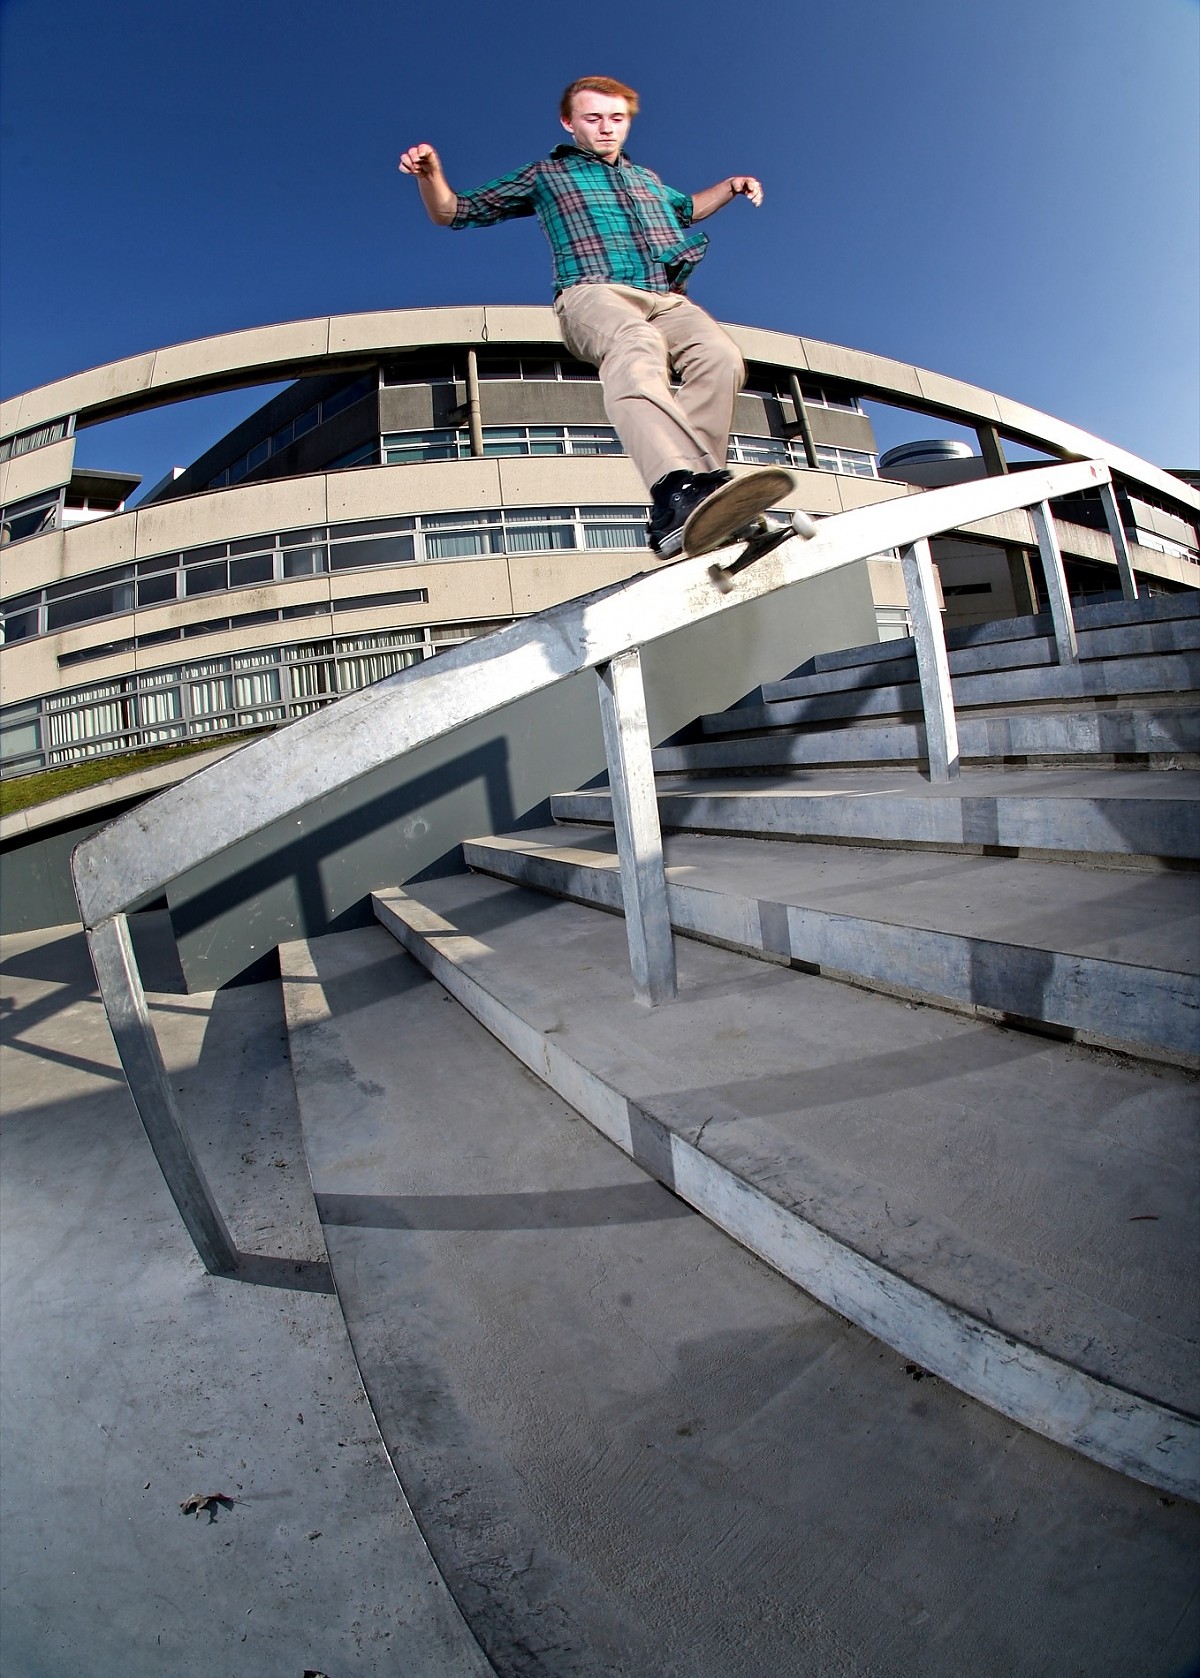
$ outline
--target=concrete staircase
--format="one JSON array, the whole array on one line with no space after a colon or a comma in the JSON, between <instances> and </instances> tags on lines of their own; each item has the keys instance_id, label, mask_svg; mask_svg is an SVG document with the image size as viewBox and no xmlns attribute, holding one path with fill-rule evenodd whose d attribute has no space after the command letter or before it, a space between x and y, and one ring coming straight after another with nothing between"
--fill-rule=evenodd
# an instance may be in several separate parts
<instances>
[{"instance_id":1,"label":"concrete staircase","mask_svg":"<svg viewBox=\"0 0 1200 1678\"><path fill-rule=\"evenodd\" d=\"M1200 601L1176 595L1130 608L1107 606L1081 610L1080 664L1060 668L1042 619L986 626L951 636L951 662L964 774L937 786L922 775L923 733L912 643L890 643L827 655L726 713L701 719L694 740L657 751L660 820L666 832L673 923L681 932L859 984L1195 1068L1200 1047L1200 932L1195 864L1200 852L1196 769L1200 761ZM472 868L611 910L621 906L608 792L593 788L554 799L558 829L471 841L464 852Z\"/></svg>"},{"instance_id":2,"label":"concrete staircase","mask_svg":"<svg viewBox=\"0 0 1200 1678\"><path fill-rule=\"evenodd\" d=\"M952 638L963 773L942 786L925 778L912 649L899 642L824 657L655 753L680 997L651 1011L633 999L607 790L593 787L554 798L555 827L467 841L469 873L375 893L376 927L280 949L292 1060L312 1181L339 1296L374 1413L439 1568L496 1671L744 1674L832 1669L837 1641L797 1657L794 1612L821 1578L857 1577L858 1555L936 1481L983 1507L1010 1417L1025 1425L1021 1472L1072 1508L1072 1531L1113 1520L1110 1468L1128 1476L1124 1522L1145 1529L1147 1489L1200 1501L1197 1075L1200 1005L1198 603L1178 598L1080 612L1080 666L1057 666L1045 622L1021 621ZM940 1665L854 1597L855 1636L885 1670L1005 1669L1000 1628L974 1612ZM972 1536L954 1590L995 1563ZM898 1406L897 1383L927 1378L928 1401Z\"/></svg>"},{"instance_id":3,"label":"concrete staircase","mask_svg":"<svg viewBox=\"0 0 1200 1678\"><path fill-rule=\"evenodd\" d=\"M555 797L556 828L472 840L463 848L473 874L375 895L377 917L503 1043L652 1174L801 1286L917 1361L1029 1426L1154 1484L1197 1490L1196 1080L1200 1010L1198 603L1182 596L1079 612L1080 664L1058 667L1044 621L985 626L951 640L964 769L957 780L934 786L923 774L912 646L897 642L823 657L655 754L673 921L681 933L679 1002L648 1012L632 1002L620 921L620 893L606 788Z\"/></svg>"}]
</instances>

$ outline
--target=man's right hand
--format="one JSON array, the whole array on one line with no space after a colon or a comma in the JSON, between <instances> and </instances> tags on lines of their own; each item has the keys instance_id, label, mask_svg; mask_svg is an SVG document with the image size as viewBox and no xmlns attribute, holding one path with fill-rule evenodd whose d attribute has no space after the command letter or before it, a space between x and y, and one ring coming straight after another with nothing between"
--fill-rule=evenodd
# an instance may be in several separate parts
<instances>
[{"instance_id":1,"label":"man's right hand","mask_svg":"<svg viewBox=\"0 0 1200 1678\"><path fill-rule=\"evenodd\" d=\"M437 152L429 143L421 143L406 150L401 156L398 166L400 172L413 176L417 181L424 206L430 218L436 225L447 226L453 221L458 205L457 196L447 182Z\"/></svg>"},{"instance_id":2,"label":"man's right hand","mask_svg":"<svg viewBox=\"0 0 1200 1678\"><path fill-rule=\"evenodd\" d=\"M435 176L442 173L440 160L434 148L425 142L407 149L400 158L398 166L401 172L421 177Z\"/></svg>"}]
</instances>

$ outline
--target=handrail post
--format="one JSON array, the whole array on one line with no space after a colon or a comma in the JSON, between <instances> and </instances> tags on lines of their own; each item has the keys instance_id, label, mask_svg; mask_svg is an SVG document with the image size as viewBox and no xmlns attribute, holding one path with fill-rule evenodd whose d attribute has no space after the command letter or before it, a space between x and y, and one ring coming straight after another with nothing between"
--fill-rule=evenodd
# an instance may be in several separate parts
<instances>
[{"instance_id":1,"label":"handrail post","mask_svg":"<svg viewBox=\"0 0 1200 1678\"><path fill-rule=\"evenodd\" d=\"M944 782L959 777L959 745L945 638L940 617L929 540L922 539L901 550L901 561L917 658L925 725L926 751L931 781Z\"/></svg>"},{"instance_id":2,"label":"handrail post","mask_svg":"<svg viewBox=\"0 0 1200 1678\"><path fill-rule=\"evenodd\" d=\"M1048 595L1059 665L1073 665L1078 663L1078 648L1074 621L1068 593L1065 571L1054 525L1052 510L1048 501L1029 506L1029 513L1035 533Z\"/></svg>"},{"instance_id":3,"label":"handrail post","mask_svg":"<svg viewBox=\"0 0 1200 1678\"><path fill-rule=\"evenodd\" d=\"M1122 595L1125 600L1138 600L1138 590L1127 539L1113 483L1109 480L1098 488L1121 583Z\"/></svg>"},{"instance_id":4,"label":"handrail post","mask_svg":"<svg viewBox=\"0 0 1200 1678\"><path fill-rule=\"evenodd\" d=\"M212 1274L232 1274L238 1269L238 1255L189 1140L176 1105L149 1014L125 915L120 914L87 931L95 973L118 1053L135 1106L169 1190L206 1270Z\"/></svg>"},{"instance_id":5,"label":"handrail post","mask_svg":"<svg viewBox=\"0 0 1200 1678\"><path fill-rule=\"evenodd\" d=\"M596 667L602 722L611 793L631 968L637 1000L651 1007L677 994L676 968L639 649L633 648Z\"/></svg>"}]
</instances>

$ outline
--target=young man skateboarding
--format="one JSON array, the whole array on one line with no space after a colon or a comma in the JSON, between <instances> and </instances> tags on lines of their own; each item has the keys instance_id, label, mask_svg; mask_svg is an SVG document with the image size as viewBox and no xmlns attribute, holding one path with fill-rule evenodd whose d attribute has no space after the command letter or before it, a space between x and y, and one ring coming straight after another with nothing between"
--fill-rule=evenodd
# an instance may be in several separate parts
<instances>
[{"instance_id":1,"label":"young man skateboarding","mask_svg":"<svg viewBox=\"0 0 1200 1678\"><path fill-rule=\"evenodd\" d=\"M572 83L561 96L560 119L571 139L540 160L464 195L451 189L434 147L421 143L404 152L398 168L416 178L425 208L435 224L458 230L536 214L551 247L554 261L555 310L569 352L598 367L608 416L651 492L650 545L663 558L680 552L685 521L700 503L731 478L725 467L735 398L746 373L740 352L719 325L684 295L687 281L709 242L693 226L742 195L757 207L764 193L753 176L735 175L693 196L678 191L624 156L625 141L639 102L635 91L610 77L584 77ZM671 372L682 382L672 389Z\"/></svg>"}]
</instances>

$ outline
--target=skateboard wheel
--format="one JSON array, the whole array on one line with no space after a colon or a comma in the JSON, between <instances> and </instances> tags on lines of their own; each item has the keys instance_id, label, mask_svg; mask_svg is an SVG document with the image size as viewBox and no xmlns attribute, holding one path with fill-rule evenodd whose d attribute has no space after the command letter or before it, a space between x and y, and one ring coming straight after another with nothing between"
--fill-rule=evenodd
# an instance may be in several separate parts
<instances>
[{"instance_id":1,"label":"skateboard wheel","mask_svg":"<svg viewBox=\"0 0 1200 1678\"><path fill-rule=\"evenodd\" d=\"M816 534L817 526L814 520L804 510L796 509L791 516L791 522L792 528L798 536L804 539L810 539Z\"/></svg>"},{"instance_id":2,"label":"skateboard wheel","mask_svg":"<svg viewBox=\"0 0 1200 1678\"><path fill-rule=\"evenodd\" d=\"M730 592L733 586L733 578L727 571L717 564L713 564L708 569L708 574L711 580L716 586L719 592L723 594Z\"/></svg>"}]
</instances>

